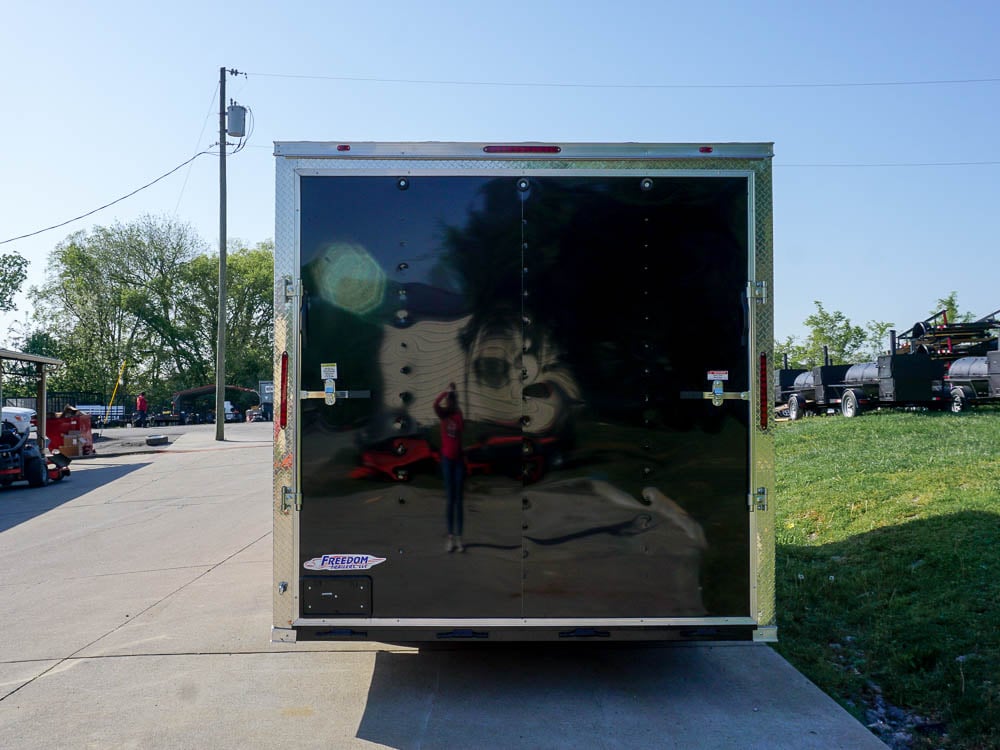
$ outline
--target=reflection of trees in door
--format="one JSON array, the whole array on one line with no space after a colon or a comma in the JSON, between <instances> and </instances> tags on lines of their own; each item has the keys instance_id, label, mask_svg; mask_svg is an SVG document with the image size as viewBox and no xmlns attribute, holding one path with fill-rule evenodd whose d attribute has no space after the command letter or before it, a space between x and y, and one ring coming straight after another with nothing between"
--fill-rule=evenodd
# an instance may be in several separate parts
<instances>
[{"instance_id":1,"label":"reflection of trees in door","mask_svg":"<svg viewBox=\"0 0 1000 750\"><path fill-rule=\"evenodd\" d=\"M530 192L519 195L523 212L516 223L498 219L511 203L513 179L494 180L484 187L483 206L465 225L448 229L445 261L466 287L472 313L462 337L472 381L508 388L511 375L519 379L525 454L536 462L525 462L526 608L534 586L541 615L568 616L581 613L698 614L702 612L697 562L705 551L708 574L706 604L716 614L747 613L749 579L745 501L748 453L745 406L728 405L720 412L678 398L682 390L702 389L707 369L726 369L731 390L748 389L745 323L741 299L747 276L746 180L742 179L660 179L651 193L639 190L638 179L570 178L532 178ZM658 596L649 592L649 576L666 582ZM594 591L616 591L611 600L595 601ZM709 527L708 543L689 513ZM503 288L490 270L505 267ZM511 332L520 332L521 347L516 348Z\"/></svg>"},{"instance_id":2,"label":"reflection of trees in door","mask_svg":"<svg viewBox=\"0 0 1000 750\"><path fill-rule=\"evenodd\" d=\"M303 227L303 276L310 302L304 314L303 389L321 389L320 366L332 356L341 363L337 389L371 389L373 399L304 407L305 493L315 495L316 533L304 532L303 556L309 558L336 550L321 548L333 527L342 543L368 546L344 550L384 555L387 562L372 571L377 599L394 614L467 616L514 611L489 603L488 595L505 596L521 616L677 616L746 614L748 600L746 404L728 402L722 409L679 399L681 390L703 390L707 369L726 369L731 391L749 388L741 294L747 281L746 180L724 178L657 178L653 191L640 191L638 178L534 177L526 194L517 192L514 178L415 177L403 193L390 178L318 180L315 196L303 191L304 215L330 215L316 226ZM447 567L435 510L442 494L434 397L455 381L467 423L464 449L468 476L466 549L462 568ZM395 551L372 546L393 533ZM425 581L433 579L437 600L426 597ZM406 564L393 557L406 549Z\"/></svg>"}]
</instances>

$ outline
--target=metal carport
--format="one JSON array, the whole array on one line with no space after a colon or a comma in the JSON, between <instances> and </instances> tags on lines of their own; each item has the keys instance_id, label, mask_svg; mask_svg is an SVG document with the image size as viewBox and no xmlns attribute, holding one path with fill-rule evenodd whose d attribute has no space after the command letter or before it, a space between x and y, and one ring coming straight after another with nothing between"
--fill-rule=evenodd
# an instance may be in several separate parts
<instances>
[{"instance_id":1,"label":"metal carport","mask_svg":"<svg viewBox=\"0 0 1000 750\"><path fill-rule=\"evenodd\" d=\"M46 366L53 367L58 367L64 364L63 360L4 349L0 349L0 360L25 362L35 365L36 389L37 433L40 447L44 456L44 440L46 433L47 394L46 383ZM0 408L3 403L3 368L0 366Z\"/></svg>"}]
</instances>

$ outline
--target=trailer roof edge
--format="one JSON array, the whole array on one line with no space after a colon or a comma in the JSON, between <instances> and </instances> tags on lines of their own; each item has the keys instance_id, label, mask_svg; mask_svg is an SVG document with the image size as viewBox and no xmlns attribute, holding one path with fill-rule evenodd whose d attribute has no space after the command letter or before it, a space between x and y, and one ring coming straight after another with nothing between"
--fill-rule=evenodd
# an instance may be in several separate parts
<instances>
[{"instance_id":1,"label":"trailer roof edge","mask_svg":"<svg viewBox=\"0 0 1000 750\"><path fill-rule=\"evenodd\" d=\"M474 158L488 160L558 159L662 159L695 158L709 161L715 159L769 159L773 157L773 142L681 143L613 143L533 142L381 142L344 140L346 141L274 141L274 156L289 158L335 158L346 159L372 157L385 158Z\"/></svg>"}]
</instances>

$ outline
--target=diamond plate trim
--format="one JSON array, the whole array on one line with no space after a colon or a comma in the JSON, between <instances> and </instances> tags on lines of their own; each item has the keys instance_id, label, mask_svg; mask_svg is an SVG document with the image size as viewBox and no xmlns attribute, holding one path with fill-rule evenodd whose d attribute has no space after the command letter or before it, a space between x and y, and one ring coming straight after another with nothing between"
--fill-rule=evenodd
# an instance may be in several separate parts
<instances>
[{"instance_id":1,"label":"diamond plate trim","mask_svg":"<svg viewBox=\"0 0 1000 750\"><path fill-rule=\"evenodd\" d=\"M296 488L295 444L296 418L293 400L289 402L289 388L281 389L280 377L282 352L289 351L289 386L295 382L296 351L294 346L298 312L294 304L285 301L286 281L296 278L296 177L291 164L280 159L276 161L274 327L274 377L276 398L274 406L273 503L273 627L288 628L297 616L298 581L297 574L296 513L282 508L282 491L284 487ZM281 431L278 420L279 411L286 403L288 417L287 428Z\"/></svg>"},{"instance_id":2,"label":"diamond plate trim","mask_svg":"<svg viewBox=\"0 0 1000 750\"><path fill-rule=\"evenodd\" d=\"M762 430L755 416L758 408L752 408L751 459L751 491L761 486L768 490L767 509L751 512L751 570L755 580L751 581L751 610L765 640L776 640L775 570L775 460L773 428ZM751 373L756 373L760 355L766 353L769 368L773 367L773 336L774 314L772 174L770 160L754 162L754 236L754 271L751 279L766 283L766 302L754 304ZM761 403L759 378L751 377L752 404L756 407ZM770 409L770 394L763 395Z\"/></svg>"},{"instance_id":3,"label":"diamond plate trim","mask_svg":"<svg viewBox=\"0 0 1000 750\"><path fill-rule=\"evenodd\" d=\"M773 362L773 263L772 180L771 159L693 159L675 158L653 159L533 159L367 158L297 158L276 156L275 267L275 382L279 380L281 352L293 341L297 311L284 300L284 278L297 280L296 186L297 174L376 173L407 175L424 173L469 174L519 174L543 171L608 171L627 173L663 171L714 174L745 171L753 176L751 253L753 260L748 276L754 281L764 281L768 290L766 303L753 305L750 373L756 373L759 354L768 353L768 361ZM751 513L751 610L760 628L775 632L774 444L770 429L762 430L754 418L751 436L751 486L769 488L768 510ZM295 487L295 408L288 408L288 430L274 433L274 627L288 627L295 618L298 588L296 514L281 511L281 491L284 486ZM751 377L751 405L759 404L760 393L757 378ZM291 384L297 382L297 357L290 361ZM289 583L287 592L279 594L277 588L282 581Z\"/></svg>"}]
</instances>

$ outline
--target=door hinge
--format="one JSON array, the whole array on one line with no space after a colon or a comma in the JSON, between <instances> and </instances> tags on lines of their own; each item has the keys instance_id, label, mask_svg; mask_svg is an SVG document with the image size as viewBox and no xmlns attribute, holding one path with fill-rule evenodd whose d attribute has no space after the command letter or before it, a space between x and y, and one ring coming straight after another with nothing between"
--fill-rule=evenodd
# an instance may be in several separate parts
<instances>
[{"instance_id":1,"label":"door hinge","mask_svg":"<svg viewBox=\"0 0 1000 750\"><path fill-rule=\"evenodd\" d=\"M294 491L292 487L282 486L281 505L281 512L287 514L293 507L297 511L301 511L302 501L302 493Z\"/></svg>"},{"instance_id":2,"label":"door hinge","mask_svg":"<svg viewBox=\"0 0 1000 750\"><path fill-rule=\"evenodd\" d=\"M748 496L748 505L750 512L767 510L767 489L764 487L758 487L754 493Z\"/></svg>"},{"instance_id":3,"label":"door hinge","mask_svg":"<svg viewBox=\"0 0 1000 750\"><path fill-rule=\"evenodd\" d=\"M762 304L766 304L767 300L767 282L762 280L749 282L748 296Z\"/></svg>"},{"instance_id":4,"label":"door hinge","mask_svg":"<svg viewBox=\"0 0 1000 750\"><path fill-rule=\"evenodd\" d=\"M302 295L302 282L299 280L294 280L288 277L286 277L284 281L284 288L285 302L288 303L300 298Z\"/></svg>"}]
</instances>

